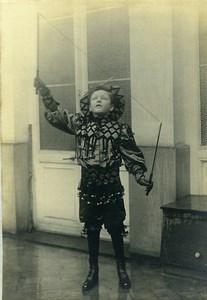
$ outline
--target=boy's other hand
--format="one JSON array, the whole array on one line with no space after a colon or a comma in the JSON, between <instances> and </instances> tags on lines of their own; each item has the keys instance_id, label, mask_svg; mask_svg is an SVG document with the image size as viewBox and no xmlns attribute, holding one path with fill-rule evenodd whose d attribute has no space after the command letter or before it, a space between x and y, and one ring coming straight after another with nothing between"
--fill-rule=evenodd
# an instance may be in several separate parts
<instances>
[{"instance_id":1,"label":"boy's other hand","mask_svg":"<svg viewBox=\"0 0 207 300\"><path fill-rule=\"evenodd\" d=\"M139 176L137 173L136 178L137 183L141 185L141 186L145 186L146 188L146 195L148 195L152 189L153 187L153 181L150 179L146 179L144 175Z\"/></svg>"},{"instance_id":2,"label":"boy's other hand","mask_svg":"<svg viewBox=\"0 0 207 300\"><path fill-rule=\"evenodd\" d=\"M43 97L44 97L50 94L50 92L48 88L42 79L38 76L36 76L34 80L34 86L36 89L36 93L37 95L39 91L41 93L39 94Z\"/></svg>"},{"instance_id":3,"label":"boy's other hand","mask_svg":"<svg viewBox=\"0 0 207 300\"><path fill-rule=\"evenodd\" d=\"M142 186L149 186L150 182L150 180L145 178L146 177L142 176L136 181Z\"/></svg>"},{"instance_id":4,"label":"boy's other hand","mask_svg":"<svg viewBox=\"0 0 207 300\"><path fill-rule=\"evenodd\" d=\"M34 80L34 86L36 89L36 91L39 91L41 89L45 89L46 87L46 86L42 79L38 76L36 76Z\"/></svg>"}]
</instances>

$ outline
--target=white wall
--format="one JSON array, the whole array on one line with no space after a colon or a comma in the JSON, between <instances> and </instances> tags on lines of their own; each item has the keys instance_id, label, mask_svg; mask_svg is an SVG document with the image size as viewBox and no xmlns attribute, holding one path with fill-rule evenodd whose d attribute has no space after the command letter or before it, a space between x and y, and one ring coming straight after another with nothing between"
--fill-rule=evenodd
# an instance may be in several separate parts
<instances>
[{"instance_id":1,"label":"white wall","mask_svg":"<svg viewBox=\"0 0 207 300\"><path fill-rule=\"evenodd\" d=\"M17 231L17 225L26 224L27 220L26 215L29 204L28 193L28 145L28 130L30 105L31 99L35 99L33 86L33 82L36 70L36 50L37 10L34 2L22 1L3 2L1 9L1 72L2 76L1 87L1 117L2 139L2 182L3 204L3 225L6 230L13 233Z\"/></svg>"},{"instance_id":2,"label":"white wall","mask_svg":"<svg viewBox=\"0 0 207 300\"><path fill-rule=\"evenodd\" d=\"M151 1L139 2L131 1L130 10L130 47L131 69L131 85L132 95L154 115L154 117L144 109L132 98L132 125L136 135L137 141L142 145L155 145L159 126L159 122L155 118L157 118L163 122L161 138L160 139L160 145L167 146L174 146L174 131L173 127L174 117L173 107L172 52L172 36L171 7L162 3L164 1Z\"/></svg>"},{"instance_id":3,"label":"white wall","mask_svg":"<svg viewBox=\"0 0 207 300\"><path fill-rule=\"evenodd\" d=\"M190 194L203 194L204 191L203 186L205 179L202 173L202 169L207 165L205 164L202 165L201 158L202 155L207 158L206 153L200 146L200 93L199 70L199 42L198 19L198 2L196 1L187 4L185 3L180 3L173 6L173 65L174 75L173 79L174 85L173 89L174 97L174 112L175 120L174 124L175 136L175 145L185 144L190 146Z\"/></svg>"},{"instance_id":4,"label":"white wall","mask_svg":"<svg viewBox=\"0 0 207 300\"><path fill-rule=\"evenodd\" d=\"M29 101L33 93L32 85L36 70L36 7L30 2L18 2L16 1L12 3L4 3L2 6L2 39L2 62L1 71L4 76L2 76L2 90L1 94L2 100L2 142L4 143L23 142L28 140L27 131L29 111Z\"/></svg>"},{"instance_id":5,"label":"white wall","mask_svg":"<svg viewBox=\"0 0 207 300\"><path fill-rule=\"evenodd\" d=\"M131 177L129 182L130 202L130 225L131 229L130 234L130 247L132 252L155 256L159 256L160 252L161 233L162 225L162 212L160 208L162 205L176 200L176 180L175 175L176 165L174 143L174 121L173 98L173 64L172 41L172 11L170 6L162 1L131 1L130 10L130 48L131 70L131 90L133 97L137 99L132 99L132 125L136 140L139 145L144 145L143 150L148 168L149 172L146 176L149 176L153 160L154 150L156 143L160 121L163 122L159 146L162 146L158 152L157 160L154 172L154 187L148 198L145 194L145 189L137 185Z\"/></svg>"},{"instance_id":6,"label":"white wall","mask_svg":"<svg viewBox=\"0 0 207 300\"><path fill-rule=\"evenodd\" d=\"M206 176L207 172L207 148L200 146L200 93L199 70L199 43L198 20L198 5L199 1L173 1L175 2L157 0L137 1L132 0L130 5L131 63L131 73L132 95L151 112L163 123L160 140L160 145L165 146L179 147L187 145L190 147L190 194L205 194L207 190L206 185L207 180ZM155 141L158 130L159 123L148 113L132 98L132 125L135 132L138 143L142 145L155 145Z\"/></svg>"}]
</instances>

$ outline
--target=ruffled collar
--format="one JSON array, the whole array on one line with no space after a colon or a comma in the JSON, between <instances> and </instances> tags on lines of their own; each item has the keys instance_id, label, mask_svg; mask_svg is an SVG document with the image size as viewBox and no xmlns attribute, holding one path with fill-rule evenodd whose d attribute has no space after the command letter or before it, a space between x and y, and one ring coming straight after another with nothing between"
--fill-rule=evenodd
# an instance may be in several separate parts
<instances>
[{"instance_id":1,"label":"ruffled collar","mask_svg":"<svg viewBox=\"0 0 207 300\"><path fill-rule=\"evenodd\" d=\"M103 124L108 122L111 121L110 114L109 114L99 117L94 116L90 111L90 115L89 116L90 120L94 122L99 124Z\"/></svg>"}]
</instances>

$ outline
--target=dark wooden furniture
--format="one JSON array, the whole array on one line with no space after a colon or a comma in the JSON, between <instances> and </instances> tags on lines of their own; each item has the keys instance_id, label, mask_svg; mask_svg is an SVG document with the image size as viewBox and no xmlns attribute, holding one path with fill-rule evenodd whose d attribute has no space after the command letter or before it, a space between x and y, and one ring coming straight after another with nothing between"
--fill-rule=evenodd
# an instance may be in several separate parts
<instances>
[{"instance_id":1,"label":"dark wooden furniture","mask_svg":"<svg viewBox=\"0 0 207 300\"><path fill-rule=\"evenodd\" d=\"M181 200L162 206L163 214L163 223L161 249L161 259L164 264L171 266L177 266L190 268L194 270L199 270L205 276L207 276L207 196L202 196L190 195Z\"/></svg>"}]
</instances>

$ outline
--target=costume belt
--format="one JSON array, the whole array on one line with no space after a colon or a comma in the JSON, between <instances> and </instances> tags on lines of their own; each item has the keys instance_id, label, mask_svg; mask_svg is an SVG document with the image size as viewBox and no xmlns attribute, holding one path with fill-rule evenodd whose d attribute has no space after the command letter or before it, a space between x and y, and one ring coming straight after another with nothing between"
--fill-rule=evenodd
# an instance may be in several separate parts
<instances>
[{"instance_id":1,"label":"costume belt","mask_svg":"<svg viewBox=\"0 0 207 300\"><path fill-rule=\"evenodd\" d=\"M111 193L107 195L105 194L101 195L95 194L90 194L79 192L78 194L80 198L80 200L88 205L92 205L99 206L106 205L111 203L115 203L121 199L122 199L124 195L124 191L122 189L122 191Z\"/></svg>"}]
</instances>

